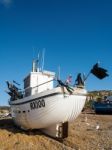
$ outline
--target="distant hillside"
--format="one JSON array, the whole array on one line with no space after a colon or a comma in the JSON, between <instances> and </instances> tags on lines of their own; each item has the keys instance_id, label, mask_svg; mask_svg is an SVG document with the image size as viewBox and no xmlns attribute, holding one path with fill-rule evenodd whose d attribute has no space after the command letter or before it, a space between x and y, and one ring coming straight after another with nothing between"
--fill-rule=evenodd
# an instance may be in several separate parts
<instances>
[{"instance_id":1,"label":"distant hillside","mask_svg":"<svg viewBox=\"0 0 112 150\"><path fill-rule=\"evenodd\" d=\"M95 99L95 100L99 99L103 99L107 96L108 96L112 95L112 90L101 90L97 91L89 91L88 94L88 98L86 99L91 100Z\"/></svg>"},{"instance_id":2,"label":"distant hillside","mask_svg":"<svg viewBox=\"0 0 112 150\"><path fill-rule=\"evenodd\" d=\"M89 93L95 94L108 95L112 95L112 90L99 90L97 91L89 91Z\"/></svg>"},{"instance_id":3,"label":"distant hillside","mask_svg":"<svg viewBox=\"0 0 112 150\"><path fill-rule=\"evenodd\" d=\"M10 110L10 106L0 106L0 110Z\"/></svg>"}]
</instances>

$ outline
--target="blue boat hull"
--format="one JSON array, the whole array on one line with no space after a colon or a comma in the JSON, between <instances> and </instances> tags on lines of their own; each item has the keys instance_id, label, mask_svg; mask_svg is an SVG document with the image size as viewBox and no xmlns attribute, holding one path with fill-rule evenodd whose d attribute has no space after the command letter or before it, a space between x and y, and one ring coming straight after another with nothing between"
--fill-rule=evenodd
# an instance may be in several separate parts
<instances>
[{"instance_id":1,"label":"blue boat hull","mask_svg":"<svg viewBox=\"0 0 112 150\"><path fill-rule=\"evenodd\" d=\"M95 102L94 105L94 109L96 113L101 114L112 114L112 103L105 103Z\"/></svg>"}]
</instances>

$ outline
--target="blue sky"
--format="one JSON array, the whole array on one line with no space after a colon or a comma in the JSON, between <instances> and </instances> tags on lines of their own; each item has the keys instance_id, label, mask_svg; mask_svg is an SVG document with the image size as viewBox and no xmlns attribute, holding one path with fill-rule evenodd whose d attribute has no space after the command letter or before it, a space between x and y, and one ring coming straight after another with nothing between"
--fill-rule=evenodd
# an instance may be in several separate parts
<instances>
[{"instance_id":1,"label":"blue sky","mask_svg":"<svg viewBox=\"0 0 112 150\"><path fill-rule=\"evenodd\" d=\"M60 64L61 70L61 76L62 80L65 80L68 74L72 74L74 83L77 73L81 72L87 74L93 65L98 61L100 61L102 67L108 69L110 76L102 80L98 80L95 76L91 75L86 82L86 88L89 90L93 90L112 89L112 1L110 0L46 0L0 0L0 71L0 105L7 105L9 96L4 92L7 87L5 81L7 80L12 81L13 79L21 83L21 87L23 87L23 78L28 74L31 69L31 65L32 61L34 55L33 48L35 49L35 56L37 56L38 51L42 51L45 47L45 63L44 67L45 69L57 72L57 69Z\"/></svg>"}]
</instances>

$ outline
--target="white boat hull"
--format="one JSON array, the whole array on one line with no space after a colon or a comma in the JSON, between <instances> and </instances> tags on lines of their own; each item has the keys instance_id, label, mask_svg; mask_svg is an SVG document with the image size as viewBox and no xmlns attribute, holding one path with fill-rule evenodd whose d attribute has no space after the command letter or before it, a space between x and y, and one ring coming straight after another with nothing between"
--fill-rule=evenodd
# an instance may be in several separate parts
<instances>
[{"instance_id":1,"label":"white boat hull","mask_svg":"<svg viewBox=\"0 0 112 150\"><path fill-rule=\"evenodd\" d=\"M48 128L48 127L58 123L62 123L67 121L70 122L76 119L77 117L81 112L84 106L86 99L86 90L82 89L79 89L81 90L77 92L77 91L73 94L63 94L62 89L60 92L60 87L49 91L43 92L43 93L39 95L39 94L32 96L28 97L18 100L10 102L11 107L12 117L15 123L22 128L27 129L35 129Z\"/></svg>"}]
</instances>

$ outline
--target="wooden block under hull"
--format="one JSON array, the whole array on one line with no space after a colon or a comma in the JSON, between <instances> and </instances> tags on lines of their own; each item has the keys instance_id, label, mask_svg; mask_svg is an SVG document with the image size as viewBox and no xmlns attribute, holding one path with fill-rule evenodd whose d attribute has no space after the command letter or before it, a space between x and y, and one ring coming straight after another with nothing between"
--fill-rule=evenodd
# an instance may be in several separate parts
<instances>
[{"instance_id":1,"label":"wooden block under hull","mask_svg":"<svg viewBox=\"0 0 112 150\"><path fill-rule=\"evenodd\" d=\"M69 137L68 136L68 122L63 122L65 123L59 123L51 126L45 129L41 129L43 130L41 131L49 136L54 137L52 138L57 138L61 139Z\"/></svg>"}]
</instances>

